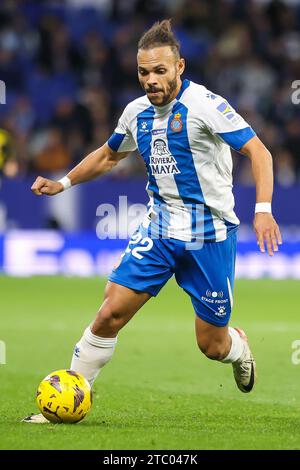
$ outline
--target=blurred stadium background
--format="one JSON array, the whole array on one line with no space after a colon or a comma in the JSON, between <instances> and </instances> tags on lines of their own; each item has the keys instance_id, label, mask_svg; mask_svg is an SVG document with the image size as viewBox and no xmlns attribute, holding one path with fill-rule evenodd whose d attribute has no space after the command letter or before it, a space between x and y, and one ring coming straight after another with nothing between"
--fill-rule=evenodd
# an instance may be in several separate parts
<instances>
[{"instance_id":1,"label":"blurred stadium background","mask_svg":"<svg viewBox=\"0 0 300 470\"><path fill-rule=\"evenodd\" d=\"M119 165L110 176L74 189L55 198L36 198L30 192L30 186L38 173L58 179L89 152L103 144L111 133L123 108L128 102L141 94L136 71L136 45L141 33L159 18L172 17L175 31L181 42L182 54L187 60L186 76L225 96L250 123L273 154L275 175L274 213L282 228L285 243L277 256L271 259L258 253L251 227L255 197L249 162L246 158L233 152L236 211L242 222L236 276L250 278L266 276L280 278L300 278L300 183L300 105L291 97L298 92L291 86L300 76L300 2L296 0L217 0L90 0L42 1L2 0L0 8L0 79L6 84L6 103L0 105L0 162L2 171L0 197L0 271L10 275L59 274L87 276L107 274L126 244L126 240L109 240L97 237L101 213L97 208L100 204L111 203L118 210L120 227L126 223L119 201L119 195L127 195L129 205L146 202L144 166L137 154L133 154Z\"/></svg>"}]
</instances>

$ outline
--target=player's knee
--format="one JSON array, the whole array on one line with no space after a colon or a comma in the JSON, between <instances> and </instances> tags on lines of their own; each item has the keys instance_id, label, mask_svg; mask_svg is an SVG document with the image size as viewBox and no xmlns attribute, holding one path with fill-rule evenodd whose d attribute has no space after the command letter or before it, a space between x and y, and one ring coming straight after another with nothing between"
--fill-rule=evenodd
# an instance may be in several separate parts
<instances>
[{"instance_id":1,"label":"player's knee","mask_svg":"<svg viewBox=\"0 0 300 470\"><path fill-rule=\"evenodd\" d=\"M199 348L204 355L208 358L212 360L220 361L221 360L226 356L226 351L225 344L222 342L214 340L207 340L199 341L198 339L198 344Z\"/></svg>"},{"instance_id":2,"label":"player's knee","mask_svg":"<svg viewBox=\"0 0 300 470\"><path fill-rule=\"evenodd\" d=\"M102 336L100 335L110 334L108 335L114 334L116 335L123 325L122 312L117 308L113 306L113 304L106 302L100 309L93 325L92 326L92 332L97 335Z\"/></svg>"}]
</instances>

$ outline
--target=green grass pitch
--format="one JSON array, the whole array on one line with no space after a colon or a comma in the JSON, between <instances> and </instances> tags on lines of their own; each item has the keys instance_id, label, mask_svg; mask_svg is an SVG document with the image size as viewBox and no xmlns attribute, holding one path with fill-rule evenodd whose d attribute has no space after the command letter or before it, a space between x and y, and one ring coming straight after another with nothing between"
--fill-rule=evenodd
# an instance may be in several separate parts
<instances>
[{"instance_id":1,"label":"green grass pitch","mask_svg":"<svg viewBox=\"0 0 300 470\"><path fill-rule=\"evenodd\" d=\"M69 367L73 347L101 303L105 280L68 278L32 278L20 279L0 277L0 302L1 318L0 339L7 344L7 365L0 365L1 400L0 405L0 449L206 449L300 449L300 365L292 365L292 341L300 339L299 316L299 281L236 281L235 305L231 324L245 328L258 364L259 383L251 394L242 394L236 387L230 366L207 360L197 348L194 335L194 316L189 299L171 280L156 299L150 300L120 334L117 349L111 362L104 368L95 385L94 403L91 412L81 423L74 425L31 425L19 422L22 417L36 411L35 395L38 382L51 371Z\"/></svg>"}]
</instances>

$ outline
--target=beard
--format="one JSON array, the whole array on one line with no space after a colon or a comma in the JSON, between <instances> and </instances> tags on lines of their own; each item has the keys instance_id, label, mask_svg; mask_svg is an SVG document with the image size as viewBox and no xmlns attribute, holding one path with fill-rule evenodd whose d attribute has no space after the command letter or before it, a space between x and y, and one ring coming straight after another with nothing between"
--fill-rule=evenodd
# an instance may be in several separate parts
<instances>
[{"instance_id":1,"label":"beard","mask_svg":"<svg viewBox=\"0 0 300 470\"><path fill-rule=\"evenodd\" d=\"M176 75L173 79L167 82L167 86L166 91L164 91L155 87L143 88L146 93L151 104L158 106L163 106L167 104L175 98L174 93L178 85ZM149 96L148 93L151 92L159 92L161 93L155 96Z\"/></svg>"}]
</instances>

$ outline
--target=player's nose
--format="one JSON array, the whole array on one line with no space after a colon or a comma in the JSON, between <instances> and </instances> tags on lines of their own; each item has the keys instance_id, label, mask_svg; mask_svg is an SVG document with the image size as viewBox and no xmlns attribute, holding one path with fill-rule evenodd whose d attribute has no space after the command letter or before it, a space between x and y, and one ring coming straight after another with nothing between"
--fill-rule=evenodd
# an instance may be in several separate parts
<instances>
[{"instance_id":1,"label":"player's nose","mask_svg":"<svg viewBox=\"0 0 300 470\"><path fill-rule=\"evenodd\" d=\"M147 84L147 86L151 87L152 86L157 86L158 84L157 78L155 74L151 73L150 73L148 77Z\"/></svg>"}]
</instances>

